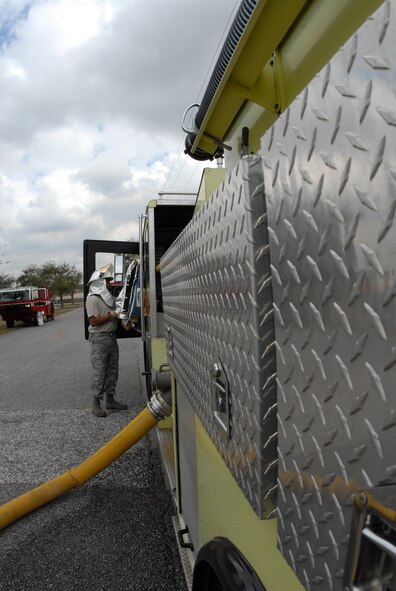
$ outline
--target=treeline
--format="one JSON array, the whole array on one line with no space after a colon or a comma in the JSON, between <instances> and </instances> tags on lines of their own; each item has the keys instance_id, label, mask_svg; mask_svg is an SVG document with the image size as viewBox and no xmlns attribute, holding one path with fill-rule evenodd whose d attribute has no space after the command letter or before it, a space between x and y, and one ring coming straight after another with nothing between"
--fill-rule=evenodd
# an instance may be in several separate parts
<instances>
[{"instance_id":1,"label":"treeline","mask_svg":"<svg viewBox=\"0 0 396 591\"><path fill-rule=\"evenodd\" d=\"M51 260L41 265L32 264L23 269L21 275L17 277L4 273L0 273L0 288L7 288L15 286L27 286L31 285L39 287L46 287L50 289L56 297L60 298L61 305L63 308L63 300L64 296L69 295L73 298L75 293L81 285L82 273L73 265L66 263L57 264Z\"/></svg>"}]
</instances>

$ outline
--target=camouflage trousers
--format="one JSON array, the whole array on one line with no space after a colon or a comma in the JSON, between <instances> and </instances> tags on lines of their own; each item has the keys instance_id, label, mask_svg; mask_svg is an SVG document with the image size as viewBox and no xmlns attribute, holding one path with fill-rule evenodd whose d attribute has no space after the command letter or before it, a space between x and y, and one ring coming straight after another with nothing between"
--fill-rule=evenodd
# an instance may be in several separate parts
<instances>
[{"instance_id":1,"label":"camouflage trousers","mask_svg":"<svg viewBox=\"0 0 396 591\"><path fill-rule=\"evenodd\" d=\"M114 333L97 333L95 334L90 334L89 339L91 343L91 362L93 371L92 373L91 388L93 396L99 399L114 397L118 379L119 357L119 347Z\"/></svg>"}]
</instances>

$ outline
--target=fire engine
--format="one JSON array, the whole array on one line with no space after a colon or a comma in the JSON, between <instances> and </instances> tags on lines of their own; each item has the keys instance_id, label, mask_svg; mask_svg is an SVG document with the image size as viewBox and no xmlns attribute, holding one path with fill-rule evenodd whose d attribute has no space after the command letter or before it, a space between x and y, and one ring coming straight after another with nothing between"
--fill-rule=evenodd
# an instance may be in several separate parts
<instances>
[{"instance_id":1,"label":"fire engine","mask_svg":"<svg viewBox=\"0 0 396 591\"><path fill-rule=\"evenodd\" d=\"M0 289L0 313L8 328L14 327L15 321L32 322L39 325L44 320L54 320L55 316L55 310L53 297L51 291L47 288L43 288L31 286L24 286L11 289Z\"/></svg>"},{"instance_id":2,"label":"fire engine","mask_svg":"<svg viewBox=\"0 0 396 591\"><path fill-rule=\"evenodd\" d=\"M95 252L140 253L141 322L134 330L143 340L146 390L173 389L173 415L160 424L158 438L166 477L176 508L175 524L189 587L196 591L396 590L396 393L396 271L395 267L396 155L396 2L392 0L242 0L201 102L188 107L183 118L187 154L200 161L225 158L225 167L205 169L196 199L165 197L150 201L140 220L140 244L85 241L85 279L93 272Z\"/></svg>"}]
</instances>

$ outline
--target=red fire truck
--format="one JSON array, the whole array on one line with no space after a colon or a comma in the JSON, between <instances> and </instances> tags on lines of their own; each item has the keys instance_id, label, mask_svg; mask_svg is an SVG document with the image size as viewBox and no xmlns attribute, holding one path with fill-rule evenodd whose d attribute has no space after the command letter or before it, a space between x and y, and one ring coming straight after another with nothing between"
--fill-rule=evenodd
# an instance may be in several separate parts
<instances>
[{"instance_id":1,"label":"red fire truck","mask_svg":"<svg viewBox=\"0 0 396 591\"><path fill-rule=\"evenodd\" d=\"M24 286L11 289L0 289L0 315L5 322L8 328L13 328L15 321L32 322L36 324L41 324L44 319L50 320L54 320L55 312L53 297L51 291L47 288L42 288L31 286Z\"/></svg>"}]
</instances>

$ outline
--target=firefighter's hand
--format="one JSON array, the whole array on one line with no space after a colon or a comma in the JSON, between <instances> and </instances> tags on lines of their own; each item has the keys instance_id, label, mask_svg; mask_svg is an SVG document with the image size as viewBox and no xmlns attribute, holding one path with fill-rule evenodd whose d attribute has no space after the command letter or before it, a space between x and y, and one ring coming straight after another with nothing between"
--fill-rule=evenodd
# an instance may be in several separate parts
<instances>
[{"instance_id":1,"label":"firefighter's hand","mask_svg":"<svg viewBox=\"0 0 396 591\"><path fill-rule=\"evenodd\" d=\"M112 310L108 312L110 313L109 314L111 318L118 318L118 312L116 310Z\"/></svg>"}]
</instances>

